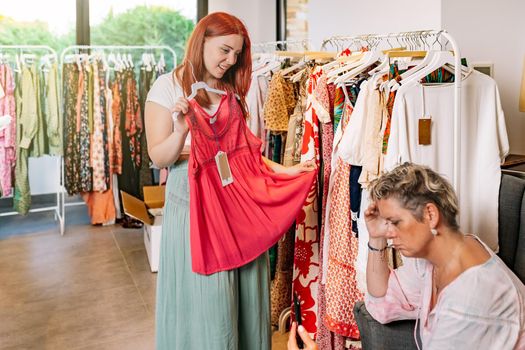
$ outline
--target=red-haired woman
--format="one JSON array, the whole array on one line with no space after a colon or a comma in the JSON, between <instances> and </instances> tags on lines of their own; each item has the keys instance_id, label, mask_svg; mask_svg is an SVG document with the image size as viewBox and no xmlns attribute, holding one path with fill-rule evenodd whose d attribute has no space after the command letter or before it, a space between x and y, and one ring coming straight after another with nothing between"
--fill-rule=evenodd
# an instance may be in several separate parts
<instances>
[{"instance_id":1,"label":"red-haired woman","mask_svg":"<svg viewBox=\"0 0 525 350\"><path fill-rule=\"evenodd\" d=\"M249 214L249 209L240 205L237 193L253 176L239 176L232 184L224 183L214 186L213 180L218 177L213 156L201 167L196 154L202 155L217 146L221 147L228 132L237 132L231 139L241 143L246 139L250 140L243 150L236 148L238 156L232 156L229 161L233 170L241 158L247 156L246 149L255 149L253 135L245 130L246 105L245 100L251 80L250 40L246 28L238 18L225 13L212 13L198 22L189 40L183 63L172 72L159 77L148 94L145 117L149 156L158 167L171 167L166 190L156 302L156 349L215 349L220 350L235 349L266 350L271 348L268 259L259 241L252 238L248 248L241 246L251 238L236 231L233 236L226 233L231 226L250 218L245 215L239 215L220 225L212 233L208 225L199 225L200 220L219 220L217 212L239 211ZM288 168L264 159L266 166L279 176L304 177L306 172L313 175L314 163L307 163ZM227 97L201 90L192 102L185 98L191 94L191 84L204 81L208 86L228 92ZM230 200L217 200L217 206L210 210L209 204L221 193L228 193ZM194 195L209 174L208 190ZM194 235L198 230L207 232L211 237ZM305 197L310 184L303 178ZM252 236L257 238L258 227L254 227ZM190 128L194 144L190 144ZM252 168L258 168L259 164L253 164ZM273 181L258 181L265 184ZM212 116L218 116L215 123ZM242 116L242 121L234 115Z\"/></svg>"}]
</instances>

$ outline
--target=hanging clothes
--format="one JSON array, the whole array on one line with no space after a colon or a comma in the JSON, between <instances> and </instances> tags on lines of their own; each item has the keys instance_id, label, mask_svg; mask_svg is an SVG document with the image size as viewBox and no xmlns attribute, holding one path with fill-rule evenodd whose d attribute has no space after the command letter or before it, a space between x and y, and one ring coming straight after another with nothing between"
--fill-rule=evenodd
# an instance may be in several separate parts
<instances>
[{"instance_id":1,"label":"hanging clothes","mask_svg":"<svg viewBox=\"0 0 525 350\"><path fill-rule=\"evenodd\" d=\"M122 168L123 160L122 153L123 153L121 125L122 95L122 82L120 73L116 73L115 78L111 85L111 101L112 125L108 132L112 135L112 143L110 143L111 152L110 163L110 168L112 168L114 174L122 174Z\"/></svg>"},{"instance_id":2,"label":"hanging clothes","mask_svg":"<svg viewBox=\"0 0 525 350\"><path fill-rule=\"evenodd\" d=\"M90 218L91 224L110 224L115 222L116 214L116 209L110 173L110 147L108 131L111 130L108 126L107 102L106 81L106 74L101 60L97 60L91 65L92 77L92 90L93 95L89 98L92 109L92 117L93 121L90 158L93 171L93 191L87 192L82 192L82 197L86 204Z\"/></svg>"},{"instance_id":3,"label":"hanging clothes","mask_svg":"<svg viewBox=\"0 0 525 350\"><path fill-rule=\"evenodd\" d=\"M334 84L327 84L326 74L323 74L320 78L314 93L313 103L316 107L321 124L322 154L322 169L323 177L320 183L322 191L321 212L321 226L319 244L319 278L322 282L323 274L323 260L324 238L328 200L329 183L332 170L332 158L334 139L334 131L333 120L334 116L335 88ZM343 349L345 346L345 340L340 336L331 332L324 321L326 314L326 292L324 283L319 283L318 296L318 318L322 321L318 323L317 339L316 340L320 348L325 349Z\"/></svg>"},{"instance_id":4,"label":"hanging clothes","mask_svg":"<svg viewBox=\"0 0 525 350\"><path fill-rule=\"evenodd\" d=\"M64 102L64 145L65 149L64 166L65 187L69 195L75 194L81 192L80 177L80 136L78 131L77 122L78 113L77 112L77 106L79 94L80 72L78 64L72 63L65 63L63 66L63 80Z\"/></svg>"},{"instance_id":5,"label":"hanging clothes","mask_svg":"<svg viewBox=\"0 0 525 350\"><path fill-rule=\"evenodd\" d=\"M192 112L188 114L187 119L192 135L192 140L189 166L190 188L190 227L193 265L193 271L202 274L210 274L239 267L253 260L264 252L276 242L290 226L303 201L316 175L315 171L293 176L273 173L263 162L260 151L261 143L248 129L242 111L233 93L222 97L218 110L214 116L210 116L193 99L190 103ZM232 183L223 187L214 160L219 149L228 154L229 166L234 179ZM210 127L209 121L212 117L217 119Z\"/></svg>"},{"instance_id":6,"label":"hanging clothes","mask_svg":"<svg viewBox=\"0 0 525 350\"><path fill-rule=\"evenodd\" d=\"M153 185L153 175L151 167L152 163L149 157L147 145L146 133L142 132L140 137L141 151L141 163L139 179L139 184L140 198L143 198L143 187ZM144 116L144 110L147 94L157 77L157 70L143 64L140 68L139 83L139 104L141 112L140 115L142 125L145 125ZM160 74L164 73L162 70Z\"/></svg>"},{"instance_id":7,"label":"hanging clothes","mask_svg":"<svg viewBox=\"0 0 525 350\"><path fill-rule=\"evenodd\" d=\"M293 112L289 119L286 142L285 143L285 148L283 158L283 165L287 166L291 166L299 163L302 146L302 140L304 116L306 109L306 98L307 100L306 83L309 74L305 73L299 84L297 99L297 102Z\"/></svg>"},{"instance_id":8,"label":"hanging clothes","mask_svg":"<svg viewBox=\"0 0 525 350\"><path fill-rule=\"evenodd\" d=\"M141 161L141 151L140 138L143 130L137 93L137 85L132 69L126 69L121 73L122 83L122 88L120 118L120 130L122 137L122 173L118 178L119 188L123 191L135 197L140 197L139 184Z\"/></svg>"},{"instance_id":9,"label":"hanging clothes","mask_svg":"<svg viewBox=\"0 0 525 350\"><path fill-rule=\"evenodd\" d=\"M79 82L76 108L77 120L77 133L79 133L79 140L80 146L79 150L80 158L80 188L82 192L87 192L91 191L93 187L92 182L92 170L90 160L91 139L90 120L89 111L91 108L89 101L91 93L89 88L93 86L90 83L90 78L91 70L88 70L88 65L84 63L79 71Z\"/></svg>"},{"instance_id":10,"label":"hanging clothes","mask_svg":"<svg viewBox=\"0 0 525 350\"><path fill-rule=\"evenodd\" d=\"M295 244L293 292L297 294L301 304L302 324L309 333L314 335L317 331L317 298L319 278L319 249L318 196L318 183L317 178L309 192L302 209L297 217L297 223ZM304 128L301 155L301 161L315 160L318 167L320 160L319 137L319 121L314 107L311 102L317 81L322 74L321 68L317 67L310 76L307 85L307 105L304 120Z\"/></svg>"},{"instance_id":11,"label":"hanging clothes","mask_svg":"<svg viewBox=\"0 0 525 350\"><path fill-rule=\"evenodd\" d=\"M29 150L29 157L40 157L49 153L46 131L47 127L45 121L43 110L43 103L44 93L42 93L43 89L41 77L41 73L38 68L35 62L30 67L32 83L34 87L36 95L31 98L36 100L36 114L32 116L36 122L36 132L31 142Z\"/></svg>"},{"instance_id":12,"label":"hanging clothes","mask_svg":"<svg viewBox=\"0 0 525 350\"><path fill-rule=\"evenodd\" d=\"M42 98L42 112L44 116L45 128L46 126L47 154L54 156L63 156L63 124L61 121L61 100L59 91L58 70L58 66L57 62L53 62L48 66L44 66L41 70L41 85L43 89L41 94Z\"/></svg>"},{"instance_id":13,"label":"hanging clothes","mask_svg":"<svg viewBox=\"0 0 525 350\"><path fill-rule=\"evenodd\" d=\"M286 308L290 306L290 296L292 295L292 291L293 255L295 231L295 225L293 225L286 233L283 239L279 240L277 251L277 260L274 279L272 280L270 296L271 300L271 324L275 326L279 326L279 320L282 313Z\"/></svg>"},{"instance_id":14,"label":"hanging clothes","mask_svg":"<svg viewBox=\"0 0 525 350\"><path fill-rule=\"evenodd\" d=\"M265 129L276 132L287 131L288 127L289 116L292 114L296 104L296 100L293 83L292 83L287 80L278 72L273 76L268 89L268 93L264 109Z\"/></svg>"},{"instance_id":15,"label":"hanging clothes","mask_svg":"<svg viewBox=\"0 0 525 350\"><path fill-rule=\"evenodd\" d=\"M271 317L272 325L278 326L279 319L283 311L290 306L290 300L292 293L292 288L294 255L295 223L287 233L283 239L279 241L277 249L277 262L275 276L272 282L271 291ZM297 104L292 115L290 116L287 135L282 159L283 165L288 167L300 163L294 159L295 148L301 149L302 133L296 133L296 128L301 128L306 107L306 88L305 84L309 74L305 73L298 85L297 89L298 93L297 98Z\"/></svg>"},{"instance_id":16,"label":"hanging clothes","mask_svg":"<svg viewBox=\"0 0 525 350\"><path fill-rule=\"evenodd\" d=\"M0 196L8 196L12 194L13 182L13 175L16 162L16 149L17 145L16 134L17 120L15 96L15 80L13 72L7 64L0 64L0 86L5 96L0 97L0 116L7 115L11 117L10 123L4 128L0 130Z\"/></svg>"},{"instance_id":17,"label":"hanging clothes","mask_svg":"<svg viewBox=\"0 0 525 350\"><path fill-rule=\"evenodd\" d=\"M40 106L39 85L39 81L35 64L31 66L23 64L16 90L17 130L17 157L15 169L15 190L13 202L15 210L23 215L28 213L31 203L31 198L28 174L28 159L31 153L38 156L43 150L43 140L42 136L39 132L39 126L42 121Z\"/></svg>"},{"instance_id":18,"label":"hanging clothes","mask_svg":"<svg viewBox=\"0 0 525 350\"><path fill-rule=\"evenodd\" d=\"M104 84L101 84L100 79L100 74L105 74L99 65L95 62L91 67L93 74L93 126L91 136L91 143L90 156L91 166L93 170L93 191L98 192L105 192L109 187L109 177L106 171L106 160L108 157L106 150L105 135L106 130L105 115L105 103Z\"/></svg>"},{"instance_id":19,"label":"hanging clothes","mask_svg":"<svg viewBox=\"0 0 525 350\"><path fill-rule=\"evenodd\" d=\"M356 290L355 279L355 269L353 265L358 250L357 239L348 235L352 228L350 205L349 181L350 177L350 165L344 162L339 157L334 179L334 188L332 194L329 222L330 222L330 232L328 266L326 288L327 308L326 323L329 329L338 334L355 339L359 339L359 332L353 316L353 307L356 301L361 300L363 296Z\"/></svg>"},{"instance_id":20,"label":"hanging clothes","mask_svg":"<svg viewBox=\"0 0 525 350\"><path fill-rule=\"evenodd\" d=\"M269 82L267 76L254 76L251 81L251 85L246 98L250 117L249 116L248 123L249 127L253 134L262 140L265 140L266 132L264 118L264 110L265 102L267 98Z\"/></svg>"}]
</instances>

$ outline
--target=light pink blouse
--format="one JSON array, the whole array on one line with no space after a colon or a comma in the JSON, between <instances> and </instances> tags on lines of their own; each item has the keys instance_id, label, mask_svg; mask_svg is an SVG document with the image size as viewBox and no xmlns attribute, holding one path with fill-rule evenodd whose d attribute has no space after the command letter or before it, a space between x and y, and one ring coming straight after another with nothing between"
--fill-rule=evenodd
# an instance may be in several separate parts
<instances>
[{"instance_id":1,"label":"light pink blouse","mask_svg":"<svg viewBox=\"0 0 525 350\"><path fill-rule=\"evenodd\" d=\"M386 295L378 299L368 294L365 301L368 311L380 324L398 320L419 318L420 335L421 339L420 349L428 350L433 349L525 349L525 318L524 314L525 286L500 258L484 245L491 255L490 259L482 264L469 268L443 289L433 310L429 312L432 289L432 266L428 261L421 259L405 258L403 266L391 272Z\"/></svg>"}]
</instances>

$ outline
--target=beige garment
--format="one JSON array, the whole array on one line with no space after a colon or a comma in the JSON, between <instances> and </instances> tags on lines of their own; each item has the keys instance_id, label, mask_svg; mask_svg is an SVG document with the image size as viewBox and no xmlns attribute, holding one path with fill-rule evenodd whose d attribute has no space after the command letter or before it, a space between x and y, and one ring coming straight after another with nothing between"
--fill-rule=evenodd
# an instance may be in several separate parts
<instances>
[{"instance_id":1,"label":"beige garment","mask_svg":"<svg viewBox=\"0 0 525 350\"><path fill-rule=\"evenodd\" d=\"M249 115L249 119L247 120L248 126L252 133L262 140L265 140L264 109L264 104L268 91L268 78L265 76L253 76L251 84L246 99L247 100Z\"/></svg>"},{"instance_id":2,"label":"beige garment","mask_svg":"<svg viewBox=\"0 0 525 350\"><path fill-rule=\"evenodd\" d=\"M298 160L295 154L300 153L300 149L302 144L302 130L302 125L304 116L304 112L305 106L304 107L305 98L300 97L295 109L289 120L288 129L284 152L283 163L284 166L292 166L300 162L300 156Z\"/></svg>"},{"instance_id":3,"label":"beige garment","mask_svg":"<svg viewBox=\"0 0 525 350\"><path fill-rule=\"evenodd\" d=\"M365 130L363 137L363 145L362 172L359 178L359 183L366 189L370 182L378 177L382 171L382 142L387 119L386 100L384 95L379 89L375 88L371 92L367 101L368 107L367 109Z\"/></svg>"},{"instance_id":4,"label":"beige garment","mask_svg":"<svg viewBox=\"0 0 525 350\"><path fill-rule=\"evenodd\" d=\"M304 74L301 80L297 85L299 90L296 105L292 114L289 119L288 130L284 151L283 160L283 165L290 166L300 163L303 133L303 125L304 115L306 108L306 81L308 77L308 74Z\"/></svg>"},{"instance_id":5,"label":"beige garment","mask_svg":"<svg viewBox=\"0 0 525 350\"><path fill-rule=\"evenodd\" d=\"M327 79L327 75L323 73L320 77L318 83L314 92L314 97L312 100L313 107L315 108L319 121L325 124L333 122L332 121L333 110L331 110L330 102L330 98L328 88Z\"/></svg>"},{"instance_id":6,"label":"beige garment","mask_svg":"<svg viewBox=\"0 0 525 350\"><path fill-rule=\"evenodd\" d=\"M295 164L293 154L294 138L296 130L296 123L295 112L290 118L289 122L288 131L284 150L283 165L287 167L292 166Z\"/></svg>"}]
</instances>

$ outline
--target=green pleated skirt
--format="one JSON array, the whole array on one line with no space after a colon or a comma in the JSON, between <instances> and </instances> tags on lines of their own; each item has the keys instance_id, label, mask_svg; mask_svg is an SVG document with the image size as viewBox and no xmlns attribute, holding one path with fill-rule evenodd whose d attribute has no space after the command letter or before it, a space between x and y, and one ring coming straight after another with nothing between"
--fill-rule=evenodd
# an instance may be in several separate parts
<instances>
[{"instance_id":1,"label":"green pleated skirt","mask_svg":"<svg viewBox=\"0 0 525 350\"><path fill-rule=\"evenodd\" d=\"M189 227L189 190L187 161L179 162L170 169L166 190L158 276L157 281L156 316L156 349L161 350L191 350L195 349L216 350L270 350L271 340L268 257L266 253L243 267L206 276L192 272Z\"/></svg>"}]
</instances>

